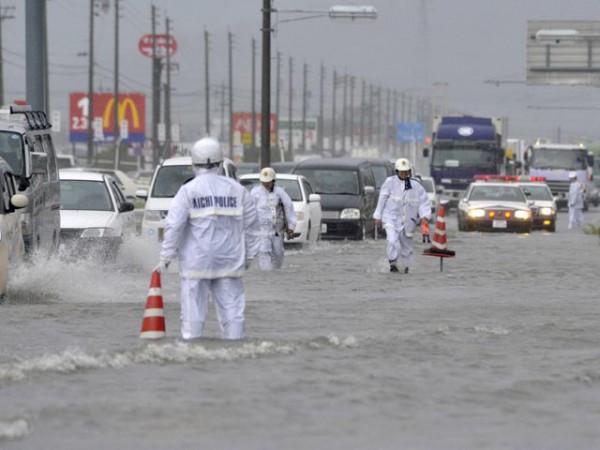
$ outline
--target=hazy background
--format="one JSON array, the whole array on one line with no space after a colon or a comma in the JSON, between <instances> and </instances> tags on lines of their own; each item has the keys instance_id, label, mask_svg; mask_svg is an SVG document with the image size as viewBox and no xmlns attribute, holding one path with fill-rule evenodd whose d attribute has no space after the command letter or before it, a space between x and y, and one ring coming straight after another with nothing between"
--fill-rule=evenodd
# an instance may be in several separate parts
<instances>
[{"instance_id":1,"label":"hazy background","mask_svg":"<svg viewBox=\"0 0 600 450\"><path fill-rule=\"evenodd\" d=\"M543 137L567 141L600 139L597 108L600 92L596 87L543 87L526 85L526 29L528 20L599 20L600 6L597 0L401 0L374 0L367 2L300 0L274 0L277 9L326 9L336 4L374 5L380 14L375 24L361 25L336 24L325 17L280 24L273 39L272 52L283 52L281 108L287 111L287 58L294 57L294 115L301 115L301 66L305 62L309 65L310 115L318 114L319 66L322 61L327 69L325 116L331 115L331 72L335 69L379 86L417 96L430 97L432 83L447 84L445 100L447 111L483 115L509 116L509 137L532 139ZM220 117L220 86L227 81L227 31L234 33L234 111L249 111L251 95L251 38L257 38L257 89L260 90L261 0L121 0L120 45L120 91L146 93L149 113L151 94L151 60L140 53L137 46L140 37L151 32L151 4L159 9L157 33L165 33L165 16L172 20L171 32L178 42L178 51L171 61L180 64L180 74L172 77L172 121L182 123L182 140L195 140L202 132L204 120L204 29L211 34L211 116ZM50 77L50 110L61 110L63 134L68 130L68 93L87 90L88 57L77 54L88 51L89 0L47 0ZM5 91L7 101L25 98L25 1L2 0L2 7L14 6L14 18L2 20ZM100 7L95 21L96 91L113 91L114 1L109 0L106 13ZM292 17L276 13L272 22ZM256 92L256 109L260 112L260 92Z\"/></svg>"}]
</instances>

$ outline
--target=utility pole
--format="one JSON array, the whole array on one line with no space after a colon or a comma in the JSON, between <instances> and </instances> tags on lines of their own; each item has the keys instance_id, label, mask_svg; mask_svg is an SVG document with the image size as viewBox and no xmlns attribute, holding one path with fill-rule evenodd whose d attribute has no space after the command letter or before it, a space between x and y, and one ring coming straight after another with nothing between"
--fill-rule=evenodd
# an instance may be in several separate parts
<instances>
[{"instance_id":1,"label":"utility pole","mask_svg":"<svg viewBox=\"0 0 600 450\"><path fill-rule=\"evenodd\" d=\"M355 81L355 77L351 75L350 80L350 108L349 131L349 139L350 137L349 144L350 150L352 150L354 146L354 97Z\"/></svg>"},{"instance_id":2,"label":"utility pole","mask_svg":"<svg viewBox=\"0 0 600 450\"><path fill-rule=\"evenodd\" d=\"M256 89L256 41L253 37L251 42L252 54L252 78L251 82L252 86L251 93L251 116L252 124L251 122L252 144L252 152L254 153L256 149L256 103L255 99Z\"/></svg>"},{"instance_id":3,"label":"utility pole","mask_svg":"<svg viewBox=\"0 0 600 450\"><path fill-rule=\"evenodd\" d=\"M373 125L374 103L373 99L374 97L374 87L370 83L369 88L369 105L368 128L368 146L372 148L373 140Z\"/></svg>"},{"instance_id":4,"label":"utility pole","mask_svg":"<svg viewBox=\"0 0 600 450\"><path fill-rule=\"evenodd\" d=\"M167 16L165 20L167 40L166 57L166 63L165 67L166 73L165 98L165 129L166 135L164 151L166 151L165 157L170 157L171 155L172 138L171 121L171 75L170 77L171 69L170 64L171 42L170 25L171 21Z\"/></svg>"},{"instance_id":5,"label":"utility pole","mask_svg":"<svg viewBox=\"0 0 600 450\"><path fill-rule=\"evenodd\" d=\"M4 96L4 88L3 65L3 60L2 37L2 25L4 20L13 19L14 15L11 13L15 10L15 6L1 7L0 5L0 105L4 105L5 101Z\"/></svg>"},{"instance_id":6,"label":"utility pole","mask_svg":"<svg viewBox=\"0 0 600 450\"><path fill-rule=\"evenodd\" d=\"M205 55L205 119L205 134L208 135L210 134L210 91L209 68L209 32L205 29L204 33Z\"/></svg>"},{"instance_id":7,"label":"utility pole","mask_svg":"<svg viewBox=\"0 0 600 450\"><path fill-rule=\"evenodd\" d=\"M160 161L160 157L158 133L158 125L160 121L161 99L160 100L161 74L161 59L157 53L156 40L156 8L153 4L151 8L152 14L151 13L152 49L152 134L153 156L153 167L157 166Z\"/></svg>"},{"instance_id":8,"label":"utility pole","mask_svg":"<svg viewBox=\"0 0 600 450\"><path fill-rule=\"evenodd\" d=\"M233 129L233 55L232 57L233 49L233 34L228 30L228 60L229 62L228 69L229 87L228 85L229 93L229 158L233 160L233 138L234 134Z\"/></svg>"},{"instance_id":9,"label":"utility pole","mask_svg":"<svg viewBox=\"0 0 600 450\"><path fill-rule=\"evenodd\" d=\"M262 11L263 15L262 28L262 53L261 66L262 70L261 83L261 147L260 168L270 166L271 148L270 149L271 139L271 38L271 24L272 0L263 0L263 6Z\"/></svg>"},{"instance_id":10,"label":"utility pole","mask_svg":"<svg viewBox=\"0 0 600 450\"><path fill-rule=\"evenodd\" d=\"M302 152L306 154L306 121L308 97L307 86L308 70L308 66L306 62L304 62L303 69L303 95L302 118L302 129L301 144Z\"/></svg>"},{"instance_id":11,"label":"utility pole","mask_svg":"<svg viewBox=\"0 0 600 450\"><path fill-rule=\"evenodd\" d=\"M115 169L118 169L120 139L119 106L119 0L115 0L115 37L114 70L114 91L113 114L113 134L115 157Z\"/></svg>"},{"instance_id":12,"label":"utility pole","mask_svg":"<svg viewBox=\"0 0 600 450\"><path fill-rule=\"evenodd\" d=\"M323 153L324 149L324 95L325 73L325 68L322 60L321 62L320 73L320 92L319 109L318 132L318 142L319 152Z\"/></svg>"},{"instance_id":13,"label":"utility pole","mask_svg":"<svg viewBox=\"0 0 600 450\"><path fill-rule=\"evenodd\" d=\"M347 141L347 104L347 84L348 76L346 71L343 76L343 90L342 113L342 149L343 155L347 153L346 143Z\"/></svg>"},{"instance_id":14,"label":"utility pole","mask_svg":"<svg viewBox=\"0 0 600 450\"><path fill-rule=\"evenodd\" d=\"M281 145L280 140L279 123L281 116L280 104L281 82L281 54L278 50L276 57L276 95L275 104L276 126L275 139L277 148L278 147L279 149ZM265 167L265 164L261 164L261 167Z\"/></svg>"},{"instance_id":15,"label":"utility pole","mask_svg":"<svg viewBox=\"0 0 600 450\"><path fill-rule=\"evenodd\" d=\"M93 69L94 63L94 10L95 0L90 0L89 34L89 48L88 87L88 109L87 144L87 163L92 164L94 157L94 135L93 131L94 113L94 104L93 100L94 92L94 73Z\"/></svg>"},{"instance_id":16,"label":"utility pole","mask_svg":"<svg viewBox=\"0 0 600 450\"><path fill-rule=\"evenodd\" d=\"M364 78L361 83L361 91L360 124L360 130L359 143L362 148L365 142L364 137L364 127L366 107L366 102L365 104L366 96L366 81Z\"/></svg>"},{"instance_id":17,"label":"utility pole","mask_svg":"<svg viewBox=\"0 0 600 450\"><path fill-rule=\"evenodd\" d=\"M290 55L289 60L289 74L288 85L289 89L288 94L288 148L290 156L294 155L293 154L293 145L292 126L293 104L293 59Z\"/></svg>"},{"instance_id":18,"label":"utility pole","mask_svg":"<svg viewBox=\"0 0 600 450\"><path fill-rule=\"evenodd\" d=\"M332 95L332 116L331 139L331 145L330 145L332 156L335 156L336 144L336 104L337 82L337 73L334 68L333 75L332 86L333 90Z\"/></svg>"}]
</instances>

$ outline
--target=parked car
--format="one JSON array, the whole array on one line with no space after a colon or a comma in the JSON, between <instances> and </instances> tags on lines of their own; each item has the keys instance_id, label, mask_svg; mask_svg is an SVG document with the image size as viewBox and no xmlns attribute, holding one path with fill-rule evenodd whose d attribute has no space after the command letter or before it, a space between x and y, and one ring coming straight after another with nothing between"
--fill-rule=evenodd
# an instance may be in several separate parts
<instances>
[{"instance_id":1,"label":"parked car","mask_svg":"<svg viewBox=\"0 0 600 450\"><path fill-rule=\"evenodd\" d=\"M435 181L432 177L417 175L416 174L416 178L420 181L426 192L431 204L432 215L431 219L435 220L440 200L439 194L441 193L441 189L437 188Z\"/></svg>"},{"instance_id":2,"label":"parked car","mask_svg":"<svg viewBox=\"0 0 600 450\"><path fill-rule=\"evenodd\" d=\"M61 224L61 247L65 253L72 255L93 253L104 259L116 257L123 240L135 234L136 228L133 203L126 200L117 182L109 175L91 171L60 170L61 206L60 212Z\"/></svg>"},{"instance_id":3,"label":"parked car","mask_svg":"<svg viewBox=\"0 0 600 450\"><path fill-rule=\"evenodd\" d=\"M153 242L162 242L164 236L165 220L171 201L183 183L195 176L190 156L181 156L167 159L156 167L149 189L137 189L136 197L146 200L144 210L141 227L141 236ZM226 158L222 164L221 174L237 180L237 169L231 160Z\"/></svg>"},{"instance_id":4,"label":"parked car","mask_svg":"<svg viewBox=\"0 0 600 450\"><path fill-rule=\"evenodd\" d=\"M375 229L373 215L376 205L376 196L375 181L371 165L367 160L358 158L327 158L321 159L315 158L305 160L296 164L293 173L305 176L311 183L316 193L321 196L322 218L321 235L322 239L354 239L361 240L375 234Z\"/></svg>"},{"instance_id":5,"label":"parked car","mask_svg":"<svg viewBox=\"0 0 600 450\"><path fill-rule=\"evenodd\" d=\"M526 199L532 202L531 210L532 210L533 223L532 228L535 230L545 229L551 232L556 232L557 206L550 189L545 182L517 182L517 184L525 194Z\"/></svg>"},{"instance_id":6,"label":"parked car","mask_svg":"<svg viewBox=\"0 0 600 450\"><path fill-rule=\"evenodd\" d=\"M17 189L18 183L17 177L12 172L12 168L0 157L0 191L2 194L0 209L0 297L5 296L7 289L9 271L19 264L23 261L25 252L22 231L21 210L28 205L28 197L23 194L19 194Z\"/></svg>"},{"instance_id":7,"label":"parked car","mask_svg":"<svg viewBox=\"0 0 600 450\"><path fill-rule=\"evenodd\" d=\"M285 243L296 244L305 244L316 241L320 238L322 212L320 203L321 197L315 193L310 183L304 176L292 174L281 173L277 173L276 180L276 184L284 189L292 200L297 220L297 224L292 239L285 238ZM240 183L251 191L253 187L260 185L259 174L248 174L240 176Z\"/></svg>"},{"instance_id":8,"label":"parked car","mask_svg":"<svg viewBox=\"0 0 600 450\"><path fill-rule=\"evenodd\" d=\"M458 227L459 231L493 231L529 233L532 229L532 214L531 209L532 203L528 202L523 192L517 184L492 181L474 181L468 186L458 204L457 211Z\"/></svg>"},{"instance_id":9,"label":"parked car","mask_svg":"<svg viewBox=\"0 0 600 450\"><path fill-rule=\"evenodd\" d=\"M73 155L65 154L57 154L56 157L58 169L71 168L76 166L76 163L75 158Z\"/></svg>"}]
</instances>

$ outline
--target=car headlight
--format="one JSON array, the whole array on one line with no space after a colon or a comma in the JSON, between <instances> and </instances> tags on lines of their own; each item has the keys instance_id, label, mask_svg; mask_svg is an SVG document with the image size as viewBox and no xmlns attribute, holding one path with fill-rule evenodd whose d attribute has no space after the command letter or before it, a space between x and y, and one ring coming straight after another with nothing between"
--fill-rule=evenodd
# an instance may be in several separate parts
<instances>
[{"instance_id":1,"label":"car headlight","mask_svg":"<svg viewBox=\"0 0 600 450\"><path fill-rule=\"evenodd\" d=\"M515 218L520 219L528 220L531 216L531 211L523 210L516 210L514 214Z\"/></svg>"},{"instance_id":2,"label":"car headlight","mask_svg":"<svg viewBox=\"0 0 600 450\"><path fill-rule=\"evenodd\" d=\"M539 211L540 215L545 216L551 216L555 214L555 210L553 208L549 207L541 207Z\"/></svg>"},{"instance_id":3,"label":"car headlight","mask_svg":"<svg viewBox=\"0 0 600 450\"><path fill-rule=\"evenodd\" d=\"M341 219L360 219L360 210L356 208L348 208L343 210L342 209L340 216Z\"/></svg>"},{"instance_id":4,"label":"car headlight","mask_svg":"<svg viewBox=\"0 0 600 450\"><path fill-rule=\"evenodd\" d=\"M80 238L92 238L113 237L118 237L119 235L118 231L112 228L87 228L81 233Z\"/></svg>"},{"instance_id":5,"label":"car headlight","mask_svg":"<svg viewBox=\"0 0 600 450\"><path fill-rule=\"evenodd\" d=\"M144 216L143 220L145 221L149 221L158 222L162 220L161 214L161 210L147 210L144 212Z\"/></svg>"},{"instance_id":6,"label":"car headlight","mask_svg":"<svg viewBox=\"0 0 600 450\"><path fill-rule=\"evenodd\" d=\"M485 215L485 210L481 209L471 209L467 211L467 215L471 218L483 218Z\"/></svg>"},{"instance_id":7,"label":"car headlight","mask_svg":"<svg viewBox=\"0 0 600 450\"><path fill-rule=\"evenodd\" d=\"M297 221L303 221L304 219L304 212L302 211L297 211L299 212L295 212Z\"/></svg>"}]
</instances>

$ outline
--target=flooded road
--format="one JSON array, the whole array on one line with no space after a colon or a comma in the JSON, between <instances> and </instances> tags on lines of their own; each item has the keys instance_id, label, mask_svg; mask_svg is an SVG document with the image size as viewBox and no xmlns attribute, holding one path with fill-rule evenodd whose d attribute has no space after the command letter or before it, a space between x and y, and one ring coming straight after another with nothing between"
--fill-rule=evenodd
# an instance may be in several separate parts
<instances>
[{"instance_id":1,"label":"flooded road","mask_svg":"<svg viewBox=\"0 0 600 450\"><path fill-rule=\"evenodd\" d=\"M150 279L149 272L157 261L155 250L133 241L113 266L102 266L89 259L74 263L51 259L18 271L10 281L8 296L0 305L0 447L8 449L73 448L92 449L398 449L566 449L596 449L600 440L600 296L597 289L600 270L600 237L566 229L567 215L560 212L557 233L535 232L529 235L457 232L455 215L447 217L448 248L456 251L457 258L446 260L441 273L438 258L421 256L425 246L417 242L410 275L388 273L384 240L359 242L321 242L307 250L288 250L282 271L265 274L253 266L245 278L247 299L247 340L235 343L220 341L213 307L206 330L208 338L185 344L179 338L178 274L164 273L162 283L168 338L150 343L138 339ZM600 227L600 211L594 208L585 214L585 221Z\"/></svg>"}]
</instances>

